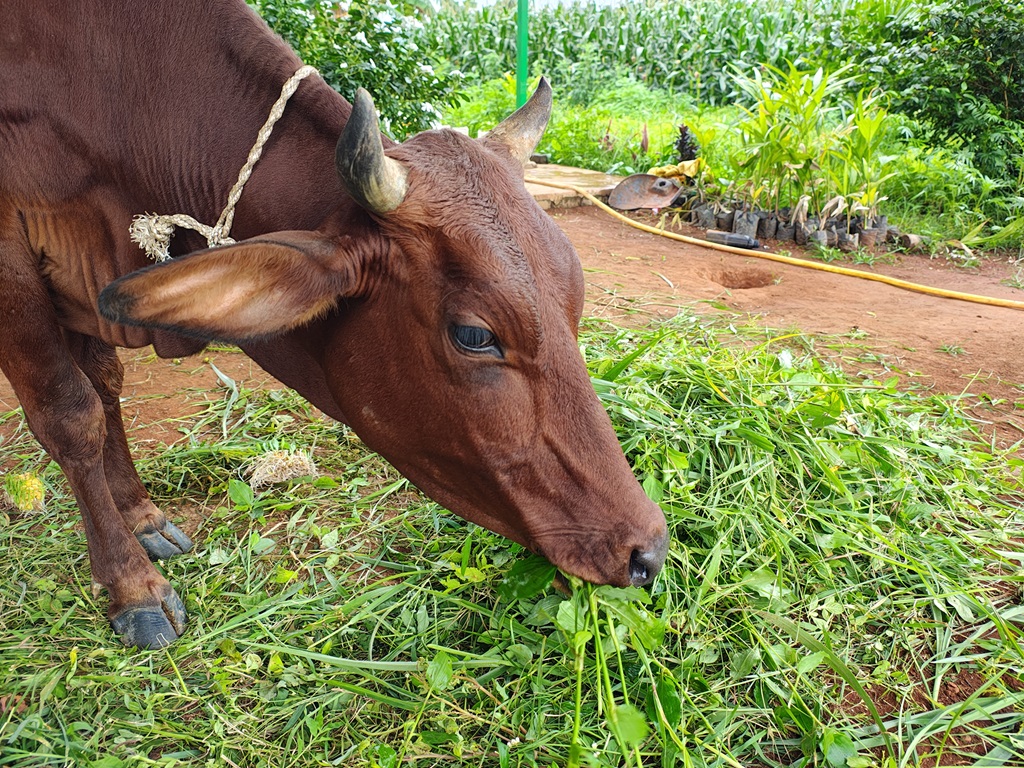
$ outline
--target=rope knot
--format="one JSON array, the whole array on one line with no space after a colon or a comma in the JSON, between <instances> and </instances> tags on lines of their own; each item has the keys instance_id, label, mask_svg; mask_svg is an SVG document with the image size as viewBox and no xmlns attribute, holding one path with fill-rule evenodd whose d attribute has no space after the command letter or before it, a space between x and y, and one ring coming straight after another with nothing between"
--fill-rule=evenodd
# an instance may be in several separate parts
<instances>
[{"instance_id":1,"label":"rope knot","mask_svg":"<svg viewBox=\"0 0 1024 768\"><path fill-rule=\"evenodd\" d=\"M134 242L153 259L159 263L170 258L169 250L170 240L173 235L175 227L163 217L155 214L135 215L129 228L130 239Z\"/></svg>"},{"instance_id":2,"label":"rope knot","mask_svg":"<svg viewBox=\"0 0 1024 768\"><path fill-rule=\"evenodd\" d=\"M224 234L219 226L210 227L199 222L192 217L184 214L170 215L145 214L135 216L129 228L130 238L155 261L160 262L170 259L169 246L176 227L188 228L206 237L208 248L235 243L233 239Z\"/></svg>"}]
</instances>

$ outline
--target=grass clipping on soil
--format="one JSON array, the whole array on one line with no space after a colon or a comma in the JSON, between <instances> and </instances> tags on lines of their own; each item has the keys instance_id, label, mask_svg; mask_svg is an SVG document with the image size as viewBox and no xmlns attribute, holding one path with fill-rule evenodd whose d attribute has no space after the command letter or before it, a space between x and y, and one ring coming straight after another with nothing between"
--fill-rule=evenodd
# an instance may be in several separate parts
<instances>
[{"instance_id":1,"label":"grass clipping on soil","mask_svg":"<svg viewBox=\"0 0 1024 768\"><path fill-rule=\"evenodd\" d=\"M1020 604L1022 519L1021 459L979 440L956 400L900 391L895 380L851 379L820 359L818 346L856 356L855 341L707 324L685 316L652 329L585 328L580 338L598 392L641 483L666 511L673 537L667 565L650 590L575 585L568 595L551 587L552 567L496 535L463 523L421 495L342 427L315 419L294 395L238 390L201 417L188 445L139 463L164 510L200 509L195 551L161 565L191 611L186 635L164 652L138 652L120 648L91 593L82 537L74 531L74 503L52 466L43 478L55 491L44 522L12 517L0 529L0 746L0 765L207 764L316 766L330 764L361 766L843 766L967 764L1024 764L1023 610ZM320 469L317 480L252 488L236 478L273 442L308 452Z\"/></svg>"},{"instance_id":2,"label":"grass clipping on soil","mask_svg":"<svg viewBox=\"0 0 1024 768\"><path fill-rule=\"evenodd\" d=\"M284 450L278 449L269 451L254 458L249 465L248 472L249 483L254 490L304 477L317 477L317 468L310 455L305 452Z\"/></svg>"}]
</instances>

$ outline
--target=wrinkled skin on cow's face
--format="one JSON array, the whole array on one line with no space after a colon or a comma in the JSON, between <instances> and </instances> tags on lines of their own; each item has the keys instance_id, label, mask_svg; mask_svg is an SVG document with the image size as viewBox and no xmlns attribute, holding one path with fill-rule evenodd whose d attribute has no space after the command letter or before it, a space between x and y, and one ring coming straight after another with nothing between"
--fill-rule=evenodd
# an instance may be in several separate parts
<instances>
[{"instance_id":1,"label":"wrinkled skin on cow's face","mask_svg":"<svg viewBox=\"0 0 1024 768\"><path fill-rule=\"evenodd\" d=\"M562 232L534 202L522 185L520 167L498 148L477 144L453 132L422 134L391 154L409 168L409 192L401 206L382 220L382 230L397 247L387 273L329 337L326 360L340 363L337 376L328 379L336 400L357 433L432 497L462 516L540 552L564 570L593 582L623 585L652 578L664 554L665 524L661 511L646 498L632 474L591 385L575 339L583 303L583 273L577 256ZM489 188L476 187L466 168L484 169ZM640 567L633 553L646 553L646 572L629 573ZM388 321L402 315L401 327Z\"/></svg>"},{"instance_id":2,"label":"wrinkled skin on cow's face","mask_svg":"<svg viewBox=\"0 0 1024 768\"><path fill-rule=\"evenodd\" d=\"M524 108L529 119L518 118L480 142L446 130L425 132L388 151L380 182L352 193L370 211L355 237L351 218L330 222L317 232L281 232L186 257L124 277L105 291L100 304L109 320L237 341L261 364L331 414L350 424L361 438L433 498L456 513L543 554L564 571L594 583L647 584L661 567L668 544L663 512L645 496L627 464L610 423L591 385L575 339L583 305L583 272L572 245L524 189L522 163L539 138L536 113L541 102L544 127L550 96L543 92Z\"/></svg>"}]
</instances>

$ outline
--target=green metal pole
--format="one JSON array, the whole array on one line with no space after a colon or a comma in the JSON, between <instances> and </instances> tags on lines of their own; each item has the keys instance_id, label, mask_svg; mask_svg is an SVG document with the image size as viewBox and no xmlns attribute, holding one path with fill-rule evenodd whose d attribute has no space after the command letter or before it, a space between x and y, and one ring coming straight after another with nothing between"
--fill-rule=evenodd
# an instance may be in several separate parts
<instances>
[{"instance_id":1,"label":"green metal pole","mask_svg":"<svg viewBox=\"0 0 1024 768\"><path fill-rule=\"evenodd\" d=\"M517 72L516 93L517 107L522 106L527 101L528 55L528 24L529 0L518 0L517 25Z\"/></svg>"}]
</instances>

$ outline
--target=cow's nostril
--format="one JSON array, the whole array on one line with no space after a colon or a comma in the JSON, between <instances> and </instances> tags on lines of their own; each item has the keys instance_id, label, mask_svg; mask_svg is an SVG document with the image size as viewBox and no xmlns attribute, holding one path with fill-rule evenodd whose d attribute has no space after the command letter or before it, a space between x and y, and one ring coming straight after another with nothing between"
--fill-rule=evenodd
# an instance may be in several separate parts
<instances>
[{"instance_id":1,"label":"cow's nostril","mask_svg":"<svg viewBox=\"0 0 1024 768\"><path fill-rule=\"evenodd\" d=\"M630 583L634 586L642 586L648 584L652 581L658 570L657 566L652 561L655 559L650 552L641 552L638 550L633 550L630 559Z\"/></svg>"},{"instance_id":2,"label":"cow's nostril","mask_svg":"<svg viewBox=\"0 0 1024 768\"><path fill-rule=\"evenodd\" d=\"M631 554L630 563L630 580L632 585L637 586L642 586L650 582L648 569L643 559L643 554L637 550L633 550Z\"/></svg>"},{"instance_id":3,"label":"cow's nostril","mask_svg":"<svg viewBox=\"0 0 1024 768\"><path fill-rule=\"evenodd\" d=\"M629 568L630 583L634 586L643 586L651 583L660 571L666 558L668 546L667 532L657 540L652 548L643 550L635 549L631 552Z\"/></svg>"}]
</instances>

